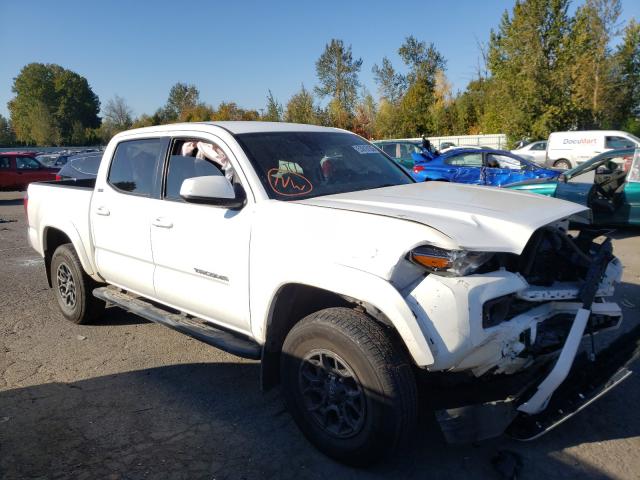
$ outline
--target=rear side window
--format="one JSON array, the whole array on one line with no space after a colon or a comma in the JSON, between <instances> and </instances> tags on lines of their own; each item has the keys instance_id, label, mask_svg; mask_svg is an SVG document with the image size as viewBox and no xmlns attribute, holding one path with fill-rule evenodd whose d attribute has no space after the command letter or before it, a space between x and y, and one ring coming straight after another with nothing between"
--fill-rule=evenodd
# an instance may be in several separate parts
<instances>
[{"instance_id":1,"label":"rear side window","mask_svg":"<svg viewBox=\"0 0 640 480\"><path fill-rule=\"evenodd\" d=\"M23 170L35 170L40 168L40 164L34 158L28 157L16 157L16 169Z\"/></svg>"},{"instance_id":2,"label":"rear side window","mask_svg":"<svg viewBox=\"0 0 640 480\"><path fill-rule=\"evenodd\" d=\"M623 137L615 136L606 136L606 148L618 149L631 148L636 147L635 143L630 140Z\"/></svg>"},{"instance_id":3,"label":"rear side window","mask_svg":"<svg viewBox=\"0 0 640 480\"><path fill-rule=\"evenodd\" d=\"M98 155L96 156L91 156L83 157L72 160L72 167L78 171L82 173L92 175L96 175L99 168L102 156Z\"/></svg>"},{"instance_id":4,"label":"rear side window","mask_svg":"<svg viewBox=\"0 0 640 480\"><path fill-rule=\"evenodd\" d=\"M450 165L470 167L482 167L482 153L471 153L469 154L459 155L454 157L450 157L446 159L445 163Z\"/></svg>"},{"instance_id":5,"label":"rear side window","mask_svg":"<svg viewBox=\"0 0 640 480\"><path fill-rule=\"evenodd\" d=\"M117 147L110 168L108 176L108 183L120 191L142 196L151 196L154 186L157 167L163 156L165 143L162 138L152 139L134 140L121 142Z\"/></svg>"},{"instance_id":6,"label":"rear side window","mask_svg":"<svg viewBox=\"0 0 640 480\"><path fill-rule=\"evenodd\" d=\"M6 157L0 157L0 169L6 169L10 168L10 158Z\"/></svg>"}]
</instances>

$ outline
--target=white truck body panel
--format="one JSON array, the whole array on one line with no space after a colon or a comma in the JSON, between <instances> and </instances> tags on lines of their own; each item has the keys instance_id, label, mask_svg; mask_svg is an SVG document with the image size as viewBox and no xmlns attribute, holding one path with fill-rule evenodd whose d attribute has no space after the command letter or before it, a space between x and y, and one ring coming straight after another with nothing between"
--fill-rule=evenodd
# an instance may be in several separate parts
<instances>
[{"instance_id":1,"label":"white truck body panel","mask_svg":"<svg viewBox=\"0 0 640 480\"><path fill-rule=\"evenodd\" d=\"M270 199L234 133L285 131L342 131L313 126L256 122L220 122L171 125L135 130L116 135L105 151L93 194L90 190L34 184L29 187L28 221L30 242L41 255L45 255L45 228L56 228L70 237L88 274L213 323L248 335L264 345L275 301L283 285L295 283L324 289L378 310L397 331L416 365L434 370L467 369L480 372L505 363L505 351L513 352L522 329L542 320L531 317L499 326L498 330L482 332L481 303L488 298L525 290L530 286L520 275L503 271L464 277L427 276L423 270L405 259L409 251L423 244L448 249L521 254L536 228L561 222L586 209L579 205L547 197L491 188L433 182L387 187L286 202ZM224 150L247 193L246 205L238 212L212 206L138 197L115 190L106 180L116 145L125 140L164 137L198 138L215 142Z\"/></svg>"}]
</instances>

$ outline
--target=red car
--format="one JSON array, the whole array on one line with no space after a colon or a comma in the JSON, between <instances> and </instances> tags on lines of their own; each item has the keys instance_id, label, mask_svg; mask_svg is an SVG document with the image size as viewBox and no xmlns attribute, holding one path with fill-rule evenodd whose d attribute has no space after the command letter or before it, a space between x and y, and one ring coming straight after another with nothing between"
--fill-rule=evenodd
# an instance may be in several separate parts
<instances>
[{"instance_id":1,"label":"red car","mask_svg":"<svg viewBox=\"0 0 640 480\"><path fill-rule=\"evenodd\" d=\"M29 183L38 181L55 180L59 169L46 167L39 162L35 157L33 153L25 152L0 152L0 190L26 190Z\"/></svg>"}]
</instances>

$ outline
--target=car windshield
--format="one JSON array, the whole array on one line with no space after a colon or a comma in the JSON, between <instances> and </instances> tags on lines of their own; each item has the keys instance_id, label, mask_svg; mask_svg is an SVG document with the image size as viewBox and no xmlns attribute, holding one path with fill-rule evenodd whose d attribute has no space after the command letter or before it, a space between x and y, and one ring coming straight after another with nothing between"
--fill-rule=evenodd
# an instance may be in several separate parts
<instances>
[{"instance_id":1,"label":"car windshield","mask_svg":"<svg viewBox=\"0 0 640 480\"><path fill-rule=\"evenodd\" d=\"M281 200L291 200L398 185L414 183L413 179L393 161L383 154L380 150L354 134L333 132L266 132L235 135L238 141L245 151L270 198Z\"/></svg>"},{"instance_id":2,"label":"car windshield","mask_svg":"<svg viewBox=\"0 0 640 480\"><path fill-rule=\"evenodd\" d=\"M564 176L568 179L574 178L578 176L596 169L609 161L618 157L621 157L634 155L634 153L640 149L625 149L623 150L608 151L593 158L583 163L572 169L565 172Z\"/></svg>"}]
</instances>

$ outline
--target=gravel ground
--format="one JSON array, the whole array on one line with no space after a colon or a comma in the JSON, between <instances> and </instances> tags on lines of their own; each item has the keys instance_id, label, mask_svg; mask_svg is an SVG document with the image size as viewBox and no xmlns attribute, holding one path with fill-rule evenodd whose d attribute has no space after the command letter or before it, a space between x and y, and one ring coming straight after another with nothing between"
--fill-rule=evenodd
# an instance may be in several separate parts
<instances>
[{"instance_id":1,"label":"gravel ground","mask_svg":"<svg viewBox=\"0 0 640 480\"><path fill-rule=\"evenodd\" d=\"M28 245L20 195L0 193L0 430L0 478L108 479L291 478L500 478L490 461L501 449L516 452L524 461L520 478L640 478L640 375L634 375L618 388L552 432L534 442L522 443L502 438L473 445L452 447L445 444L430 414L424 413L410 447L389 461L366 470L349 469L326 458L306 442L283 407L278 392L262 393L259 388L259 364L224 353L163 327L142 320L117 309L109 309L99 325L77 326L64 320L47 285L42 261ZM640 320L640 231L627 231L616 233L615 249L627 269L617 294L625 313L625 331Z\"/></svg>"}]
</instances>

